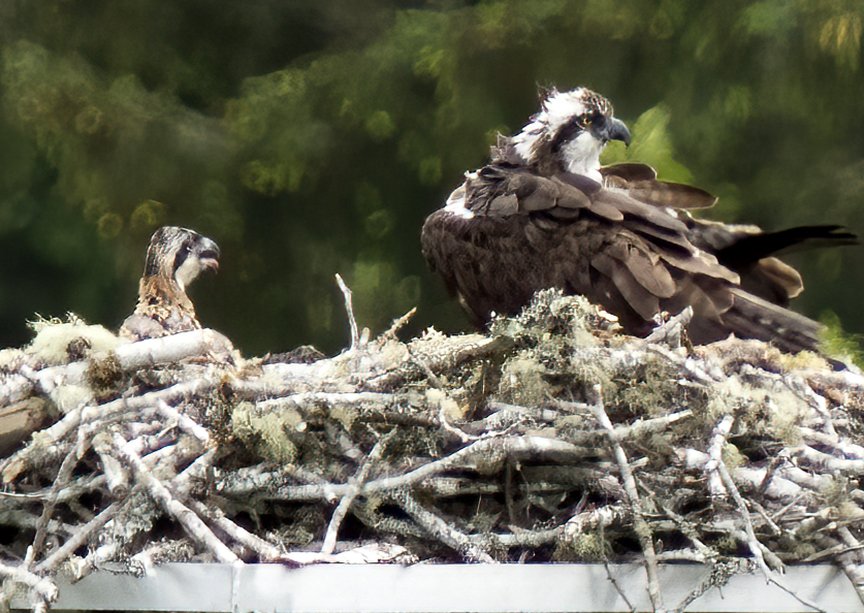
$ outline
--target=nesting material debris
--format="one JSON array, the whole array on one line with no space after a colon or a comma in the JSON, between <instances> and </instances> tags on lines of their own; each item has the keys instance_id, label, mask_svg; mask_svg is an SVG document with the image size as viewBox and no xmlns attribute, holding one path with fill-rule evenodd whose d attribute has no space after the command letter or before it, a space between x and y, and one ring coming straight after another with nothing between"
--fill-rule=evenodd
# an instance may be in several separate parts
<instances>
[{"instance_id":1,"label":"nesting material debris","mask_svg":"<svg viewBox=\"0 0 864 613\"><path fill-rule=\"evenodd\" d=\"M687 312L663 322L647 340L621 335L612 317L581 299L545 290L518 317L496 319L488 334L446 335L432 330L405 343L396 336L406 317L372 341L353 324L351 348L334 357L294 363L265 358L242 359L224 336L207 329L133 343L117 342L79 320L44 322L30 347L0 351L0 570L7 597L13 587L29 590L36 607L46 607L56 595L53 579L60 571L79 578L98 568L138 574L163 561L320 563L325 562L477 562L638 561L645 564L654 609L666 608L656 577L658 563L684 560L713 566L712 583L694 588L691 599L742 569L755 568L786 590L781 569L790 563L835 560L861 591L864 448L864 378L854 369L838 369L815 354L789 355L758 341L732 340L691 348L683 331Z\"/></svg>"}]
</instances>

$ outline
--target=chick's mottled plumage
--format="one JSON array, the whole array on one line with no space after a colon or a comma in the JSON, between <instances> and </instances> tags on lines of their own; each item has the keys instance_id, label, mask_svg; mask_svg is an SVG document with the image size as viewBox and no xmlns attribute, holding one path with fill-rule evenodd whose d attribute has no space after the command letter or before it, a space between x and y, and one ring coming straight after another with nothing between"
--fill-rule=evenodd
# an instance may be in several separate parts
<instances>
[{"instance_id":1,"label":"chick's mottled plumage","mask_svg":"<svg viewBox=\"0 0 864 613\"><path fill-rule=\"evenodd\" d=\"M125 320L120 330L121 336L135 340L158 337L201 328L196 316L194 306L186 293L186 287L195 280L203 270L218 270L219 247L214 241L191 230L170 225L157 229L151 238L146 257L144 272L140 280L138 300L134 313Z\"/></svg>"}]
</instances>

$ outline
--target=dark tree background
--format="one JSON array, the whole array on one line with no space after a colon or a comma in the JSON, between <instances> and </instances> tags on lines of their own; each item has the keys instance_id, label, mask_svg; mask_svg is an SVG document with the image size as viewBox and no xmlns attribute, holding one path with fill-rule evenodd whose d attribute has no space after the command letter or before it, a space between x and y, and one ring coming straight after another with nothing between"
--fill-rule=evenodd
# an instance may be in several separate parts
<instances>
[{"instance_id":1,"label":"dark tree background","mask_svg":"<svg viewBox=\"0 0 864 613\"><path fill-rule=\"evenodd\" d=\"M714 216L777 228L794 224L837 222L864 234L864 85L861 42L864 13L860 0L721 1L698 3L681 0L535 0L529 1L258 0L230 3L212 0L3 0L0 11L0 347L26 342L26 319L69 312L115 328L131 309L149 235L160 224L190 226L216 239L223 248L222 270L192 288L202 322L226 333L248 354L312 343L333 351L346 343L346 324L333 274L340 271L354 290L358 320L378 329L414 305L420 306L415 325L456 330L466 322L421 260L418 236L423 217L440 205L465 170L481 165L495 133L518 130L536 106L536 84L589 85L608 96L634 133L633 147L609 146L607 161L630 158L653 163L665 178L693 182L722 196ZM863 332L864 248L811 252L799 260L809 288L797 307L815 318L834 311L849 331Z\"/></svg>"}]
</instances>

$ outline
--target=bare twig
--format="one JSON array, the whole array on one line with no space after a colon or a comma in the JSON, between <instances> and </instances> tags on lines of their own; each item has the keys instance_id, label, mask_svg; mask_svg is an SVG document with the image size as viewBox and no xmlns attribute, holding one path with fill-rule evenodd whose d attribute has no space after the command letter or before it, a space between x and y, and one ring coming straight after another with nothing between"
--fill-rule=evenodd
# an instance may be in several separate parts
<instances>
[{"instance_id":1,"label":"bare twig","mask_svg":"<svg viewBox=\"0 0 864 613\"><path fill-rule=\"evenodd\" d=\"M671 317L665 322L656 327L643 342L646 344L665 342L674 347L680 346L682 333L693 316L693 308L689 306L677 314Z\"/></svg>"},{"instance_id":2,"label":"bare twig","mask_svg":"<svg viewBox=\"0 0 864 613\"><path fill-rule=\"evenodd\" d=\"M724 487L722 478L719 471L719 466L723 465L722 451L735 419L732 415L725 415L715 426L712 433L708 450L709 459L704 468L708 479L708 488L711 496L715 498L723 497L727 495L727 491Z\"/></svg>"},{"instance_id":3,"label":"bare twig","mask_svg":"<svg viewBox=\"0 0 864 613\"><path fill-rule=\"evenodd\" d=\"M828 611L817 604L801 596L774 573L773 572L768 581L773 584L797 600L804 605L819 613L828 613Z\"/></svg>"},{"instance_id":4,"label":"bare twig","mask_svg":"<svg viewBox=\"0 0 864 613\"><path fill-rule=\"evenodd\" d=\"M390 327L377 338L379 342L398 338L397 334L403 327L409 323L416 313L417 309L418 308L414 307L406 313L393 321Z\"/></svg>"},{"instance_id":5,"label":"bare twig","mask_svg":"<svg viewBox=\"0 0 864 613\"><path fill-rule=\"evenodd\" d=\"M400 489L390 494L400 507L430 535L458 552L469 561L489 563L493 563L494 559L477 543L448 523L440 517L424 508L406 489Z\"/></svg>"},{"instance_id":6,"label":"bare twig","mask_svg":"<svg viewBox=\"0 0 864 613\"><path fill-rule=\"evenodd\" d=\"M55 570L79 548L85 544L91 536L113 518L121 507L121 503L115 502L105 508L85 525L80 527L74 535L36 566L36 572L51 572ZM134 487L130 492L130 497L137 491Z\"/></svg>"},{"instance_id":7,"label":"bare twig","mask_svg":"<svg viewBox=\"0 0 864 613\"><path fill-rule=\"evenodd\" d=\"M116 458L111 455L112 447L112 436L108 431L98 433L92 440L94 450L98 455L102 464L102 468L107 486L110 493L117 499L123 498L128 494L129 486L129 473Z\"/></svg>"},{"instance_id":8,"label":"bare twig","mask_svg":"<svg viewBox=\"0 0 864 613\"><path fill-rule=\"evenodd\" d=\"M841 551L836 554L836 558L848 578L852 584L860 600L864 603L864 575L860 561L860 556L856 556L852 551ZM825 539L835 546L840 545L848 548L857 550L861 545L848 529L842 528L838 530L838 536L841 542L834 545L835 541L832 539Z\"/></svg>"},{"instance_id":9,"label":"bare twig","mask_svg":"<svg viewBox=\"0 0 864 613\"><path fill-rule=\"evenodd\" d=\"M782 568L782 562L761 543L756 536L751 519L749 510L722 458L720 451L715 451L712 455L711 469L718 475L726 491L733 499L737 507L744 526L744 534L743 539L748 546L755 561L765 577L767 582L772 583L788 593L805 605L817 611L825 611L820 607L799 595L785 584L767 564L765 554L769 553L775 567ZM735 419L730 415L725 415L715 427L715 438L725 440ZM712 448L716 446L712 441ZM717 447L723 449L718 443Z\"/></svg>"},{"instance_id":10,"label":"bare twig","mask_svg":"<svg viewBox=\"0 0 864 613\"><path fill-rule=\"evenodd\" d=\"M68 451L70 443L65 439L83 424L98 423L97 430L105 427L125 414L132 413L138 415L143 411L155 407L160 400L169 402L197 394L206 394L219 384L217 379L195 378L160 390L149 392L133 397L124 397L99 405L88 406L73 410L60 421L40 432L38 438L11 456L0 465L3 481L11 482L35 460L44 463Z\"/></svg>"},{"instance_id":11,"label":"bare twig","mask_svg":"<svg viewBox=\"0 0 864 613\"><path fill-rule=\"evenodd\" d=\"M338 532L342 522L350 509L355 499L359 495L371 472L380 460L386 448L387 443L392 437L395 431L391 431L378 440L373 448L352 479L348 483L349 489L342 497L332 515L326 531L321 553L330 555L335 549Z\"/></svg>"},{"instance_id":12,"label":"bare twig","mask_svg":"<svg viewBox=\"0 0 864 613\"><path fill-rule=\"evenodd\" d=\"M691 410L687 409L663 416L654 418L637 420L630 424L623 426L617 426L614 428L616 437L620 441L636 437L641 437L649 433L662 431L667 429L681 420L690 418L694 415Z\"/></svg>"},{"instance_id":13,"label":"bare twig","mask_svg":"<svg viewBox=\"0 0 864 613\"><path fill-rule=\"evenodd\" d=\"M617 503L578 513L567 520L563 527L563 537L571 540L578 536L590 531L602 530L615 525L624 525L632 519L632 508L622 503Z\"/></svg>"},{"instance_id":14,"label":"bare twig","mask_svg":"<svg viewBox=\"0 0 864 613\"><path fill-rule=\"evenodd\" d=\"M693 524L676 512L658 495L643 483L639 485L651 495L652 499L656 501L658 505L663 511L676 525L683 535L687 537L697 550L702 562L706 560L715 558L717 554L716 551L704 544Z\"/></svg>"},{"instance_id":15,"label":"bare twig","mask_svg":"<svg viewBox=\"0 0 864 613\"><path fill-rule=\"evenodd\" d=\"M228 518L221 510L216 507L191 498L186 501L190 509L201 517L205 517L216 527L244 547L256 553L260 558L262 562L273 562L278 560L282 557L282 553L277 547L243 528Z\"/></svg>"},{"instance_id":16,"label":"bare twig","mask_svg":"<svg viewBox=\"0 0 864 613\"><path fill-rule=\"evenodd\" d=\"M614 427L605 410L602 399L602 391L600 385L595 385L593 389L594 393L594 402L590 407L599 424L606 430L620 473L624 488L633 513L634 529L643 551L648 582L648 589L653 609L658 611L663 609L659 580L656 556L651 529L642 516L643 512L635 478L631 470L627 456L616 435Z\"/></svg>"},{"instance_id":17,"label":"bare twig","mask_svg":"<svg viewBox=\"0 0 864 613\"><path fill-rule=\"evenodd\" d=\"M734 422L734 416L726 415L715 425L708 454L711 458L705 469L709 474L709 484L711 479L710 475L714 475L718 482L715 486L719 491L731 495L738 508L740 517L744 525L747 544L757 564L765 576L766 580L770 580L771 572L763 556L763 547L756 537L750 517L750 513L722 458L722 448ZM712 495L717 495L713 490Z\"/></svg>"},{"instance_id":18,"label":"bare twig","mask_svg":"<svg viewBox=\"0 0 864 613\"><path fill-rule=\"evenodd\" d=\"M352 291L345 283L340 274L336 273L335 277L338 285L343 295L346 313L348 317L350 329L351 339L350 350L353 351L359 348L360 344L360 336L357 323L354 315L353 306Z\"/></svg>"},{"instance_id":19,"label":"bare twig","mask_svg":"<svg viewBox=\"0 0 864 613\"><path fill-rule=\"evenodd\" d=\"M166 403L164 399L157 400L158 413L164 418L175 423L183 431L196 439L205 446L210 442L210 436L207 430L186 415L182 414Z\"/></svg>"},{"instance_id":20,"label":"bare twig","mask_svg":"<svg viewBox=\"0 0 864 613\"><path fill-rule=\"evenodd\" d=\"M4 564L0 564L0 575L15 583L24 585L31 589L38 596L40 600L46 603L50 603L55 601L58 595L58 590L56 584L50 579L37 575L30 571L23 565L15 566L11 566Z\"/></svg>"},{"instance_id":21,"label":"bare twig","mask_svg":"<svg viewBox=\"0 0 864 613\"><path fill-rule=\"evenodd\" d=\"M608 581L612 584L613 587L622 599L628 608L632 613L636 613L637 609L636 608L629 599L626 593L612 574L608 561L604 560L604 567L606 571Z\"/></svg>"},{"instance_id":22,"label":"bare twig","mask_svg":"<svg viewBox=\"0 0 864 613\"><path fill-rule=\"evenodd\" d=\"M55 507L59 493L69 481L74 467L89 447L89 441L84 440L83 433L79 432L76 443L67 455L59 469L48 497L44 502L42 514L36 527L36 532L31 546L24 561L27 567L31 567L40 554L46 538L48 524Z\"/></svg>"},{"instance_id":23,"label":"bare twig","mask_svg":"<svg viewBox=\"0 0 864 613\"><path fill-rule=\"evenodd\" d=\"M157 503L171 516L178 521L191 538L208 549L219 562L228 563L240 561L210 530L194 512L174 498L160 480L153 476L138 456L125 448L126 442L121 436L115 434L114 438L115 450L118 458L130 465L137 481L141 483Z\"/></svg>"}]
</instances>

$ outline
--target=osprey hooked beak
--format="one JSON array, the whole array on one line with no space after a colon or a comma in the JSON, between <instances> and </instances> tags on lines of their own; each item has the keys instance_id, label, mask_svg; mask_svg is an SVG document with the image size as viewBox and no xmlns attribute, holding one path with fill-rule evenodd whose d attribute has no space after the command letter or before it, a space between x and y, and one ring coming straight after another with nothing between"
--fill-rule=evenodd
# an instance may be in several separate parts
<instances>
[{"instance_id":1,"label":"osprey hooked beak","mask_svg":"<svg viewBox=\"0 0 864 613\"><path fill-rule=\"evenodd\" d=\"M625 123L615 117L610 117L600 125L595 124L591 126L591 131L596 138L605 144L607 142L611 140L618 140L624 142L628 147L631 141L631 135Z\"/></svg>"},{"instance_id":2,"label":"osprey hooked beak","mask_svg":"<svg viewBox=\"0 0 864 613\"><path fill-rule=\"evenodd\" d=\"M218 271L219 265L218 259L221 254L219 247L213 240L190 230L182 229L176 229L183 233L184 238L182 245L174 261L174 278L181 288L187 287L191 282L195 280L202 271L207 270Z\"/></svg>"},{"instance_id":3,"label":"osprey hooked beak","mask_svg":"<svg viewBox=\"0 0 864 613\"><path fill-rule=\"evenodd\" d=\"M217 272L219 268L219 259L221 252L217 244L212 240L203 236L198 253L198 259L203 269Z\"/></svg>"}]
</instances>

